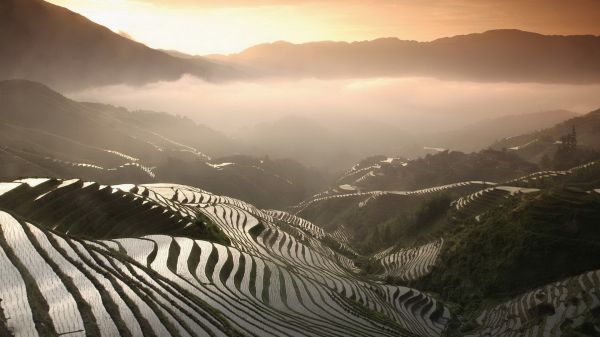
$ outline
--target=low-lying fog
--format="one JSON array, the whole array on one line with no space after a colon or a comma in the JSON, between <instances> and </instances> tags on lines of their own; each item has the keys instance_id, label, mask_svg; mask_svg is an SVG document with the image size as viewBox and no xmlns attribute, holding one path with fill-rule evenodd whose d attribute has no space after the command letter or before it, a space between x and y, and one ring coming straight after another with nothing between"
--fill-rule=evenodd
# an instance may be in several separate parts
<instances>
[{"instance_id":1,"label":"low-lying fog","mask_svg":"<svg viewBox=\"0 0 600 337\"><path fill-rule=\"evenodd\" d=\"M426 143L429 135L463 127L481 120L507 115L561 109L584 113L600 107L600 85L571 85L457 82L425 78L342 79L332 80L309 79L299 80L269 79L244 82L210 83L189 75L175 82L162 82L135 87L121 85L97 88L66 94L76 100L104 102L133 109L144 109L169 112L189 117L257 148L256 153L263 151L272 155L297 156L306 163L321 166L319 161L331 155L352 161L362 156L376 153L395 152L389 154L412 155L406 148L408 143L416 149L424 145L442 147L439 143Z\"/></svg>"}]
</instances>

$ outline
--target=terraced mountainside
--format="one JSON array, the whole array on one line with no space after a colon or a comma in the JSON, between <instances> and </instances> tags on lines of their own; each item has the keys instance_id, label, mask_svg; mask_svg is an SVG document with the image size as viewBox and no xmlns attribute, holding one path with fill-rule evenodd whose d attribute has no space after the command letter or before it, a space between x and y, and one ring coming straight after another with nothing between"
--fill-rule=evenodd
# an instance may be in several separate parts
<instances>
[{"instance_id":1,"label":"terraced mountainside","mask_svg":"<svg viewBox=\"0 0 600 337\"><path fill-rule=\"evenodd\" d=\"M15 336L451 336L594 336L600 333L599 271L600 267L600 161L591 161L569 167L545 170L511 150L486 150L469 154L444 150L418 159L378 156L369 157L342 174L331 187L306 199L323 185L323 177L293 161L237 155L222 156L219 150L235 145L222 135L182 118L146 111L133 112L100 104L74 102L40 84L26 81L0 81L0 131L0 161L0 262L0 336L6 330ZM204 145L218 154L216 160L204 151ZM571 153L578 163L589 157Z\"/></svg>"},{"instance_id":2,"label":"terraced mountainside","mask_svg":"<svg viewBox=\"0 0 600 337\"><path fill-rule=\"evenodd\" d=\"M437 240L436 232L447 222L447 211L452 201L458 209L457 216L479 211L473 205L485 199L502 198L512 194L532 191L529 185L515 184L519 178L534 173L538 165L527 162L511 153L492 150L486 150L468 154L454 151L444 151L413 160L381 156L366 158L342 174L330 188L288 208L290 212L319 224L332 232L340 225L345 226L349 236L357 238L353 243L373 250L399 242L406 247L423 244ZM470 207L463 207L467 200Z\"/></svg>"},{"instance_id":3,"label":"terraced mountainside","mask_svg":"<svg viewBox=\"0 0 600 337\"><path fill-rule=\"evenodd\" d=\"M533 132L517 135L496 142L490 146L495 149L506 149L511 152L528 161L539 163L545 162L546 167L556 169L566 169L577 164L581 164L599 157L600 145L600 110L595 110L586 114L572 118L548 128ZM574 128L576 130L577 144L577 158L561 158L552 162L553 157L562 144L561 137L570 134Z\"/></svg>"},{"instance_id":4,"label":"terraced mountainside","mask_svg":"<svg viewBox=\"0 0 600 337\"><path fill-rule=\"evenodd\" d=\"M381 284L359 276L352 261L321 242L308 227L298 226L295 221L286 222L239 200L214 195L195 188L166 184L98 186L92 183L61 181L32 179L0 184L3 211L0 216L2 228L1 278L12 287L0 287L1 305L7 317L6 325L18 335L42 335L66 333L108 335L189 335L324 336L388 336L409 335L432 336L441 334L450 318L449 310L432 298L414 289ZM73 189L85 194L91 185L93 191L106 190L116 201L125 198L139 199L160 208L172 222L144 227L145 235L132 237L128 228L107 218L105 224L115 224L104 240L90 239L97 232L106 233L93 223L87 226L88 238L82 239L78 231L85 231L84 208L75 216L51 206L57 195L74 196ZM171 236L158 233L191 229L198 223L178 221L175 213L188 220L202 219L215 225L230 239L230 246L207 241L200 233L195 238L187 236ZM16 211L21 203L11 206L6 201L14 198L29 199L39 207L48 203L45 211L39 212L35 220L20 216Z\"/></svg>"},{"instance_id":5,"label":"terraced mountainside","mask_svg":"<svg viewBox=\"0 0 600 337\"><path fill-rule=\"evenodd\" d=\"M578 116L578 114L567 110L551 110L530 113L518 114L513 114L481 120L454 130L432 135L426 135L429 146L437 146L460 151L467 152L479 151L489 146L490 144L511 136L529 133L535 131L552 127L557 124Z\"/></svg>"},{"instance_id":6,"label":"terraced mountainside","mask_svg":"<svg viewBox=\"0 0 600 337\"><path fill-rule=\"evenodd\" d=\"M471 153L441 149L435 153L410 160L399 157L373 156L366 158L344 172L337 180L335 189L348 191L355 190L367 191L378 190L412 190L423 189L433 186L440 186L462 181L502 181L534 172L538 169L537 165L531 163L509 152L488 149Z\"/></svg>"},{"instance_id":7,"label":"terraced mountainside","mask_svg":"<svg viewBox=\"0 0 600 337\"><path fill-rule=\"evenodd\" d=\"M167 181L205 187L210 190L251 201L260 206L281 207L301 200L311 193L309 181L319 183L322 179L316 171L310 170L291 160L285 160L236 156L222 157L243 147L216 131L187 119L167 114L147 111L131 111L106 105L73 101L39 83L20 80L0 81L0 158L3 164L0 168L0 179L11 180L23 177L81 178L106 184L127 183L147 183L159 181Z\"/></svg>"},{"instance_id":8,"label":"terraced mountainside","mask_svg":"<svg viewBox=\"0 0 600 337\"><path fill-rule=\"evenodd\" d=\"M450 335L488 336L596 336L600 330L599 318L600 300L598 289L598 258L600 254L598 224L600 220L600 195L597 190L586 190L569 187L549 189L541 192L512 197L500 206L491 209L476 217L466 218L445 234L445 243L431 272L411 285L420 289L438 293L448 303L456 303L462 324Z\"/></svg>"},{"instance_id":9,"label":"terraced mountainside","mask_svg":"<svg viewBox=\"0 0 600 337\"><path fill-rule=\"evenodd\" d=\"M415 244L423 244L436 239L436 232L443 231L446 223L453 218L462 219L479 216L486 211L500 205L512 196L526 194L565 185L593 190L598 183L599 174L597 162L592 162L565 170L538 171L498 182L482 180L465 181L428 188L413 190L373 190L360 178L355 180L356 185L342 184L331 188L289 208L290 212L319 224L325 228L333 231L340 226L344 227L346 237L359 239L351 242L369 247L382 246L400 241L407 246ZM356 165L339 179L336 184L354 179L359 176L378 177L386 181L397 179L411 179L411 166L422 167L424 160L404 161L391 158L381 161L377 158ZM445 157L456 155L464 159L464 154L441 153L431 157L430 161L441 166ZM501 164L495 168L500 172L505 171L504 176L510 177L510 169L501 168ZM421 174L418 169L413 169L417 174ZM524 167L533 167L526 163ZM425 164L431 168L433 164Z\"/></svg>"},{"instance_id":10,"label":"terraced mountainside","mask_svg":"<svg viewBox=\"0 0 600 337\"><path fill-rule=\"evenodd\" d=\"M513 180L510 188L488 182L472 182L434 187L416 191L385 193L368 202L364 209L386 197L411 199L451 190L458 199L426 199L425 205L453 205L442 218L447 221L427 233L428 242L392 246L372 254L362 253L347 225L329 228L283 211L263 210L238 199L216 195L194 187L172 184L132 184L104 185L93 182L42 178L22 179L0 184L0 306L4 314L3 324L17 336L75 335L174 336L481 336L518 336L522 335L561 336L574 331L600 330L595 318L599 309L598 253L589 246L568 250L540 277L513 279L519 292L499 294L489 290L486 304L473 299L471 283L457 283L446 277L477 275L465 273L455 261L466 254L482 269L494 255L479 256L469 251L478 245L479 240L461 241L463 235L504 235L504 218L493 215L509 205L528 205L581 210L576 227L586 230L577 234L560 222L548 229L537 220L549 216L533 216L536 235L554 235L554 248L594 232L593 219L600 219L599 190L580 182L592 176L600 177L598 163L593 163L560 174L550 175L537 174ZM566 192L528 187L531 177L579 186ZM503 198L477 204L471 190L487 191L490 187L508 192ZM512 264L508 264L497 279L509 281ZM351 198L356 202L374 195L338 196L340 200ZM557 267L571 259L580 259L571 268ZM532 255L520 268L530 268L537 255ZM582 261L582 251L590 255Z\"/></svg>"},{"instance_id":11,"label":"terraced mountainside","mask_svg":"<svg viewBox=\"0 0 600 337\"><path fill-rule=\"evenodd\" d=\"M600 268L600 253L598 249L597 226L600 221L600 164L596 161L565 170L538 171L498 182L486 181L468 181L416 190L370 190L358 180L353 186L347 179L355 180L371 171L385 179L390 170L410 167L412 161L396 158L373 157L358 164L342 176L336 186L288 209L294 214L318 224L346 246L353 247L358 266L369 276L387 283L413 287L435 294L452 308L457 320L449 324L446 336L596 336L600 331L600 299L597 294L597 273L591 271Z\"/></svg>"}]
</instances>

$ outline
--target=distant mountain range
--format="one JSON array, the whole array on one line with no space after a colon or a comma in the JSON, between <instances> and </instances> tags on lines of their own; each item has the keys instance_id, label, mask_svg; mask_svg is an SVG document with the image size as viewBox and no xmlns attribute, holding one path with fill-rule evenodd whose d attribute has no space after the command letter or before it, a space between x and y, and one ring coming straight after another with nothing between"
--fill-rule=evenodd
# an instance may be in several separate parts
<instances>
[{"instance_id":1,"label":"distant mountain range","mask_svg":"<svg viewBox=\"0 0 600 337\"><path fill-rule=\"evenodd\" d=\"M576 113L565 110L552 110L531 113L519 114L513 114L495 118L485 119L470 125L452 131L441 133L431 136L431 142L428 146L437 146L450 149L469 152L473 151L477 151L487 146L492 143L514 135L518 135L536 131L554 126L556 124L578 116Z\"/></svg>"},{"instance_id":2,"label":"distant mountain range","mask_svg":"<svg viewBox=\"0 0 600 337\"><path fill-rule=\"evenodd\" d=\"M575 129L577 140L577 145L580 150L587 151L600 151L600 108L586 114L568 119L551 127L502 139L494 143L491 147L497 149L507 149L526 159L539 162L545 157L552 157L556 150L560 145L561 137L570 133Z\"/></svg>"},{"instance_id":3,"label":"distant mountain range","mask_svg":"<svg viewBox=\"0 0 600 337\"><path fill-rule=\"evenodd\" d=\"M334 126L325 124L320 121L297 116L288 116L266 123L259 124L240 133L238 138L245 144L251 146L249 151L257 155L267 154L276 157L291 157L305 164L326 169L342 170L363 158L373 154L399 155L412 158L432 153L424 147L431 147L468 152L479 151L504 138L538 131L577 116L577 114L566 110L554 110L520 114L512 114L495 118L489 118L461 128L445 132L411 134L410 132L392 124L388 125L381 122L364 120L358 121L342 120Z\"/></svg>"},{"instance_id":4,"label":"distant mountain range","mask_svg":"<svg viewBox=\"0 0 600 337\"><path fill-rule=\"evenodd\" d=\"M383 38L370 41L350 42L313 42L301 44L278 42L254 46L239 53L225 56L211 55L213 59L241 64L268 75L327 78L335 77L424 76L448 79L483 81L534 82L551 83L600 83L600 36L550 36L517 30L505 29L438 39L430 42L407 41L394 38Z\"/></svg>"},{"instance_id":5,"label":"distant mountain range","mask_svg":"<svg viewBox=\"0 0 600 337\"><path fill-rule=\"evenodd\" d=\"M3 0L0 4L0 79L28 79L44 83L60 89L72 89L122 83L136 85L150 82L175 80L186 74L214 81L271 76L333 78L343 77L420 76L462 80L559 83L600 83L600 36L550 36L515 30L493 30L482 33L444 38L428 42L406 41L395 38L387 38L349 43L328 41L299 44L284 42L256 45L237 54L227 55L192 56L177 51L153 49L120 35L69 10L40 0Z\"/></svg>"},{"instance_id":6,"label":"distant mountain range","mask_svg":"<svg viewBox=\"0 0 600 337\"><path fill-rule=\"evenodd\" d=\"M39 0L2 0L0 4L0 79L24 78L37 81L63 89L78 89L85 87L113 84L140 84L162 80L175 80L187 73L198 77L212 80L233 76L236 71L216 62L200 58L189 60L174 57L126 38L67 9Z\"/></svg>"}]
</instances>

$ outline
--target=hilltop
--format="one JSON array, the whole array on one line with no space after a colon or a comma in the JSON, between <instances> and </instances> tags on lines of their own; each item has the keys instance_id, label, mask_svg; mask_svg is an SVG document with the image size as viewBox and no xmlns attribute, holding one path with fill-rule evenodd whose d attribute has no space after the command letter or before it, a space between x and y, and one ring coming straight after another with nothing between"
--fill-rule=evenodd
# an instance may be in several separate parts
<instances>
[{"instance_id":1,"label":"hilltop","mask_svg":"<svg viewBox=\"0 0 600 337\"><path fill-rule=\"evenodd\" d=\"M370 41L342 42L325 41L294 44L283 41L253 46L237 54L225 55L193 56L170 50L157 50L122 36L67 9L41 0L4 0L0 7L0 79L23 78L44 83L65 90L115 84L137 85L159 81L174 81L187 74L212 81L266 77L293 77L344 78L421 76L445 79L492 82L600 83L600 67L596 61L600 48L600 36L556 36L506 29L443 38L428 42L407 41L394 38L382 38Z\"/></svg>"}]
</instances>

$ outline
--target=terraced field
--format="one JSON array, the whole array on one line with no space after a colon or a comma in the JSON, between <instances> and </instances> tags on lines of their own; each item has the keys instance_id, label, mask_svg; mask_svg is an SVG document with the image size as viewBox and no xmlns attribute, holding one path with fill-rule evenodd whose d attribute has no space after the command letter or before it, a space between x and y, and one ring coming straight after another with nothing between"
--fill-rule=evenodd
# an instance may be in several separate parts
<instances>
[{"instance_id":1,"label":"terraced field","mask_svg":"<svg viewBox=\"0 0 600 337\"><path fill-rule=\"evenodd\" d=\"M537 192L546 185L539 185L545 181L549 181L551 185L573 176L597 169L599 162L594 161L564 171L544 171L536 172L504 182L499 183L487 181L467 181L409 191L384 190L368 191L360 191L358 187L356 193L336 187L315 195L299 204L288 207L291 213L298 216L310 216L314 209L322 208L330 202L344 201L348 208L355 207L362 208L367 207L377 199L388 196L396 196L400 198L422 197L442 192L450 193L457 198L452 204L460 217L476 217L486 210L499 205L509 196L517 194ZM354 168L346 172L343 177L358 171L366 168Z\"/></svg>"},{"instance_id":2,"label":"terraced field","mask_svg":"<svg viewBox=\"0 0 600 337\"><path fill-rule=\"evenodd\" d=\"M66 180L39 178L19 180L9 184L0 184L3 188L0 197L0 207L9 210L14 214L24 217L46 228L75 236L90 238L105 238L156 233L186 234L195 237L194 223L197 213L183 206L169 208L164 206L160 200L137 194L123 191L119 188L76 179Z\"/></svg>"},{"instance_id":3,"label":"terraced field","mask_svg":"<svg viewBox=\"0 0 600 337\"><path fill-rule=\"evenodd\" d=\"M28 178L0 184L0 304L2 325L17 336L311 336L444 336L452 319L451 311L437 299L419 290L397 285L418 281L432 271L445 244L442 238L414 247L393 246L370 256L362 256L352 248L353 234L341 223L329 231L294 214L276 210L262 210L238 199L217 195L195 187L172 184L132 184L106 185L75 179ZM599 306L600 272L594 271L543 287L502 304L490 307L478 314L468 336L557 336L592 319ZM390 195L410 198L445 191L459 191L484 187L479 192L465 194L454 202L454 213L470 217L480 214L512 194L535 193L536 189L518 186L516 179L513 185L474 181L410 191L361 192L324 196L309 200L301 207L308 207L330 199L362 200ZM366 274L356 262L366 259L378 266L378 273Z\"/></svg>"},{"instance_id":4,"label":"terraced field","mask_svg":"<svg viewBox=\"0 0 600 337\"><path fill-rule=\"evenodd\" d=\"M374 255L374 259L383 266L384 272L378 276L384 278L389 277L405 281L415 280L429 273L431 267L435 265L438 256L443 246L443 238L439 240L416 247L410 248L405 248L397 249L392 247Z\"/></svg>"},{"instance_id":5,"label":"terraced field","mask_svg":"<svg viewBox=\"0 0 600 337\"><path fill-rule=\"evenodd\" d=\"M587 321L591 321L598 313L600 306L600 270L592 271L539 288L508 301L483 311L476 321L480 326L475 333L468 335L469 337L492 336L534 336L547 337L562 336L568 329L581 326Z\"/></svg>"},{"instance_id":6,"label":"terraced field","mask_svg":"<svg viewBox=\"0 0 600 337\"><path fill-rule=\"evenodd\" d=\"M502 202L502 199L509 197L507 196L523 193L529 193L538 192L540 189L530 188L524 188L509 186L496 186L487 188L460 198L453 203L456 209L461 215L468 216L477 216L486 210Z\"/></svg>"},{"instance_id":7,"label":"terraced field","mask_svg":"<svg viewBox=\"0 0 600 337\"><path fill-rule=\"evenodd\" d=\"M461 197L454 202L455 209L463 216L477 216L486 210L501 204L502 200L509 196L524 193L532 193L539 192L540 189L532 187L545 181L555 182L559 182L563 179L567 179L571 176L598 168L599 163L595 161L566 170L558 171L545 171L535 172L531 174L511 180L501 184L495 184L494 186L480 190L474 193Z\"/></svg>"},{"instance_id":8,"label":"terraced field","mask_svg":"<svg viewBox=\"0 0 600 337\"><path fill-rule=\"evenodd\" d=\"M450 190L458 190L472 188L477 188L483 186L492 186L496 183L480 181L467 181L465 182L461 182L439 186L432 187L411 191L371 191L348 193L323 193L316 195L309 199L291 207L290 210L295 214L303 214L301 213L313 205L331 200L340 199L359 200L357 204L361 207L365 206L371 201L379 197L388 195L407 196L420 196Z\"/></svg>"},{"instance_id":9,"label":"terraced field","mask_svg":"<svg viewBox=\"0 0 600 337\"><path fill-rule=\"evenodd\" d=\"M249 335L260 336L440 336L451 318L448 309L431 297L414 289L383 284L357 275L359 270L349 258L324 243L323 237L330 235L309 222L283 212L260 210L244 202L187 186L166 184L104 186L78 180L26 179L0 185L0 222L2 231L0 255L1 278L0 297L8 328L19 336L71 335L76 336L92 335L221 336ZM228 238L231 244L225 245L203 239L202 232L194 231L200 220L216 224ZM98 221L89 203L109 203L116 211Z\"/></svg>"},{"instance_id":10,"label":"terraced field","mask_svg":"<svg viewBox=\"0 0 600 337\"><path fill-rule=\"evenodd\" d=\"M527 187L535 187L541 185L546 182L553 183L559 182L575 175L585 174L587 172L598 170L600 163L599 161L593 161L572 168L567 170L556 170L535 172L531 174L508 181L506 184Z\"/></svg>"}]
</instances>

